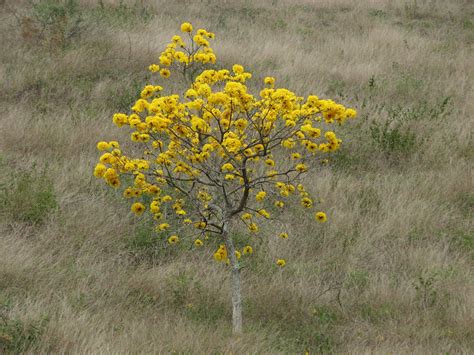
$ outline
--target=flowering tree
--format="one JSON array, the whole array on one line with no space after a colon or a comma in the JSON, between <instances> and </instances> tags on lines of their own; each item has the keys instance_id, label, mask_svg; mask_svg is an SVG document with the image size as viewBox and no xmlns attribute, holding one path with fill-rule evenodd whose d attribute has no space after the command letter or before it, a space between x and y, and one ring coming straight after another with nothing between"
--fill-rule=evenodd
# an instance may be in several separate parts
<instances>
[{"instance_id":1,"label":"flowering tree","mask_svg":"<svg viewBox=\"0 0 474 355\"><path fill-rule=\"evenodd\" d=\"M323 154L337 150L342 142L331 130L322 134L321 125L341 124L348 118L355 118L356 112L330 100L322 100L316 96L300 97L289 90L275 87L275 78L269 77L264 78L264 86L257 95L250 93L245 83L253 76L240 65L234 65L231 70L203 70L203 65L216 63L216 57L208 42L215 35L201 28L193 34L192 24L185 23L180 26L188 43L180 36L175 36L159 58L160 63L150 65L149 71L160 74L163 81L172 74L181 74L189 84L182 95L164 94L162 85L146 85L129 113L116 113L112 120L118 127L127 126L131 131L131 139L140 149L140 158L123 155L118 142L99 142L96 147L104 152L93 173L115 189L124 184L123 197L137 200L131 206L131 211L138 215L149 212L156 221L157 233L164 238L166 244L188 243L197 249L207 244L214 248L214 259L230 266L232 279L233 330L236 334L242 331L240 260L243 254L247 256L254 252L250 242L241 249L234 243L233 232L238 223L243 223L251 234L260 232L257 221L278 217L287 205L295 202L310 211L314 210L313 201L300 181L312 166L325 161ZM326 222L325 212L313 211L315 219L320 222ZM284 259L276 259L276 264L282 268L286 263ZM288 233L282 232L279 237L287 239Z\"/></svg>"}]
</instances>

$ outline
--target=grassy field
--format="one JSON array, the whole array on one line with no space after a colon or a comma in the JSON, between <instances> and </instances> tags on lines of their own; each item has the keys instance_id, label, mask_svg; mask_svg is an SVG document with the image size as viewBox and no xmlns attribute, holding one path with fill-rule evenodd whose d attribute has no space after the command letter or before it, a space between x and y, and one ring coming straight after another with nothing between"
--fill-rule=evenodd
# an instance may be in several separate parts
<instances>
[{"instance_id":1,"label":"grassy field","mask_svg":"<svg viewBox=\"0 0 474 355\"><path fill-rule=\"evenodd\" d=\"M474 192L472 135L474 118L474 3L469 0L392 0L130 1L108 0L47 1L0 0L0 108L0 352L135 353L381 353L474 353L474 246L473 223ZM336 130L345 142L326 168L314 174L309 182L313 194L323 200L330 221L316 230L308 218L295 214L290 228L296 236L286 241L287 266L279 271L272 263L282 242L273 236L270 225L263 232L266 241L243 274L245 335L237 338L231 336L229 276L223 265L213 262L211 249L200 253L175 253L159 249L150 237L152 226L131 215L127 202L91 175L97 158L96 141L118 138L124 142L127 132L112 127L111 114L127 110L150 75L146 69L184 20L217 33L214 48L219 59L227 66L242 64L258 77L275 76L279 84L304 95L311 93L358 108L359 119Z\"/></svg>"}]
</instances>

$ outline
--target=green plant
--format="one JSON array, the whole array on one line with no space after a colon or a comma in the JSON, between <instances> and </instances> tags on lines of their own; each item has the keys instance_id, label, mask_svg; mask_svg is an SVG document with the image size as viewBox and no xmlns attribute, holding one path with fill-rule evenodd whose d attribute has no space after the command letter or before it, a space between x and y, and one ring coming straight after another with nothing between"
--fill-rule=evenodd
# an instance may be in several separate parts
<instances>
[{"instance_id":1,"label":"green plant","mask_svg":"<svg viewBox=\"0 0 474 355\"><path fill-rule=\"evenodd\" d=\"M120 28L127 27L131 27L135 26L139 23L144 24L148 23L153 19L154 15L150 7L137 3L133 5L127 5L124 0L119 0L118 4L104 4L104 1L99 1L98 6L92 8L88 15L94 20L102 24L106 24L110 26L119 26Z\"/></svg>"},{"instance_id":2,"label":"green plant","mask_svg":"<svg viewBox=\"0 0 474 355\"><path fill-rule=\"evenodd\" d=\"M41 336L48 320L47 316L39 320L26 323L17 319L11 319L7 314L7 307L4 305L0 305L0 352L9 352L17 354L31 351L31 349Z\"/></svg>"},{"instance_id":3,"label":"green plant","mask_svg":"<svg viewBox=\"0 0 474 355\"><path fill-rule=\"evenodd\" d=\"M408 128L403 127L402 123L387 120L382 122L373 121L369 128L372 141L387 157L394 156L407 155L412 152L418 143L416 134Z\"/></svg>"},{"instance_id":4,"label":"green plant","mask_svg":"<svg viewBox=\"0 0 474 355\"><path fill-rule=\"evenodd\" d=\"M366 271L354 271L350 273L349 273L345 281L345 285L348 289L352 289L357 291L360 293L364 291L368 285L369 283L369 273Z\"/></svg>"},{"instance_id":5,"label":"green plant","mask_svg":"<svg viewBox=\"0 0 474 355\"><path fill-rule=\"evenodd\" d=\"M10 179L5 182L0 182L0 214L9 216L15 220L34 224L41 223L48 214L57 207L56 195L51 181L44 172L40 173L33 171L21 171L23 172L12 173Z\"/></svg>"},{"instance_id":6,"label":"green plant","mask_svg":"<svg viewBox=\"0 0 474 355\"><path fill-rule=\"evenodd\" d=\"M65 48L73 39L79 36L84 29L82 13L76 0L41 0L33 3L31 16L24 18L29 20L25 22L35 33L37 37L48 42L53 47Z\"/></svg>"},{"instance_id":7,"label":"green plant","mask_svg":"<svg viewBox=\"0 0 474 355\"><path fill-rule=\"evenodd\" d=\"M414 284L414 287L416 291L416 298L422 308L432 307L437 302L438 298L438 293L435 287L435 282L437 279L438 275L437 271L425 276L420 275L417 280Z\"/></svg>"}]
</instances>

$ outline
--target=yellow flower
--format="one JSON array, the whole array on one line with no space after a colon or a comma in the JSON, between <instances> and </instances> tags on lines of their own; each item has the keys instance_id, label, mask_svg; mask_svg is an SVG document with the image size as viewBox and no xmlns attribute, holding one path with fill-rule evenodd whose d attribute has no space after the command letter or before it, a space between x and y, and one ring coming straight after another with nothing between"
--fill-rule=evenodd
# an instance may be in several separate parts
<instances>
[{"instance_id":1,"label":"yellow flower","mask_svg":"<svg viewBox=\"0 0 474 355\"><path fill-rule=\"evenodd\" d=\"M225 245L220 245L219 249L214 253L214 259L217 261L223 261L227 260L227 251Z\"/></svg>"},{"instance_id":2,"label":"yellow flower","mask_svg":"<svg viewBox=\"0 0 474 355\"><path fill-rule=\"evenodd\" d=\"M280 267L281 267L285 266L286 262L284 259L277 259L276 264Z\"/></svg>"},{"instance_id":3,"label":"yellow flower","mask_svg":"<svg viewBox=\"0 0 474 355\"><path fill-rule=\"evenodd\" d=\"M160 70L160 75L165 78L168 78L170 75L171 74L169 70L165 68Z\"/></svg>"},{"instance_id":4,"label":"yellow flower","mask_svg":"<svg viewBox=\"0 0 474 355\"><path fill-rule=\"evenodd\" d=\"M241 258L241 253L240 252L236 250L235 253L236 258L239 259Z\"/></svg>"},{"instance_id":5,"label":"yellow flower","mask_svg":"<svg viewBox=\"0 0 474 355\"><path fill-rule=\"evenodd\" d=\"M101 151L108 150L111 148L110 144L104 141L102 141L97 143L97 149Z\"/></svg>"},{"instance_id":6,"label":"yellow flower","mask_svg":"<svg viewBox=\"0 0 474 355\"><path fill-rule=\"evenodd\" d=\"M283 208L284 206L284 202L282 201L275 201L274 205L279 208Z\"/></svg>"},{"instance_id":7,"label":"yellow flower","mask_svg":"<svg viewBox=\"0 0 474 355\"><path fill-rule=\"evenodd\" d=\"M159 225L158 224L157 229L159 231L163 231L169 228L171 226L167 223L163 223Z\"/></svg>"},{"instance_id":8,"label":"yellow flower","mask_svg":"<svg viewBox=\"0 0 474 355\"><path fill-rule=\"evenodd\" d=\"M168 56L165 56L163 55L159 57L160 64L165 65L163 66L167 66L171 65L172 61Z\"/></svg>"},{"instance_id":9,"label":"yellow flower","mask_svg":"<svg viewBox=\"0 0 474 355\"><path fill-rule=\"evenodd\" d=\"M251 223L248 225L248 229L252 232L257 233L259 229L257 225L255 223Z\"/></svg>"},{"instance_id":10,"label":"yellow flower","mask_svg":"<svg viewBox=\"0 0 474 355\"><path fill-rule=\"evenodd\" d=\"M198 229L205 229L207 225L208 224L204 221L199 221L194 223L194 227Z\"/></svg>"},{"instance_id":11,"label":"yellow flower","mask_svg":"<svg viewBox=\"0 0 474 355\"><path fill-rule=\"evenodd\" d=\"M242 220L250 220L252 217L253 216L249 213L244 213L241 217Z\"/></svg>"},{"instance_id":12,"label":"yellow flower","mask_svg":"<svg viewBox=\"0 0 474 355\"><path fill-rule=\"evenodd\" d=\"M234 170L234 166L230 163L225 163L227 164L222 165L221 170L224 171L232 171Z\"/></svg>"},{"instance_id":13,"label":"yellow flower","mask_svg":"<svg viewBox=\"0 0 474 355\"><path fill-rule=\"evenodd\" d=\"M123 192L123 196L126 198L132 198L134 194L133 189L129 187L130 188L125 189Z\"/></svg>"},{"instance_id":14,"label":"yellow flower","mask_svg":"<svg viewBox=\"0 0 474 355\"><path fill-rule=\"evenodd\" d=\"M242 74L244 71L244 67L241 65L235 64L234 66L233 64L232 70L233 70L235 74Z\"/></svg>"},{"instance_id":15,"label":"yellow flower","mask_svg":"<svg viewBox=\"0 0 474 355\"><path fill-rule=\"evenodd\" d=\"M327 217L325 213L323 212L318 212L316 213L315 214L315 219L321 223L323 223L327 221Z\"/></svg>"},{"instance_id":16,"label":"yellow flower","mask_svg":"<svg viewBox=\"0 0 474 355\"><path fill-rule=\"evenodd\" d=\"M157 64L153 64L148 67L149 71L155 73L159 71L160 69L160 68Z\"/></svg>"},{"instance_id":17,"label":"yellow flower","mask_svg":"<svg viewBox=\"0 0 474 355\"><path fill-rule=\"evenodd\" d=\"M139 202L135 203L131 206L131 211L135 213L137 215L141 215L145 210L145 206L141 203L137 203Z\"/></svg>"},{"instance_id":18,"label":"yellow flower","mask_svg":"<svg viewBox=\"0 0 474 355\"><path fill-rule=\"evenodd\" d=\"M264 83L267 85L273 86L275 82L275 78L273 77L265 77L264 79Z\"/></svg>"},{"instance_id":19,"label":"yellow flower","mask_svg":"<svg viewBox=\"0 0 474 355\"><path fill-rule=\"evenodd\" d=\"M173 235L168 238L168 243L170 244L174 244L178 242L179 241L179 237L177 235Z\"/></svg>"},{"instance_id":20,"label":"yellow flower","mask_svg":"<svg viewBox=\"0 0 474 355\"><path fill-rule=\"evenodd\" d=\"M182 32L188 33L192 32L193 28L191 24L187 22L181 24L181 28L180 28Z\"/></svg>"},{"instance_id":21,"label":"yellow flower","mask_svg":"<svg viewBox=\"0 0 474 355\"><path fill-rule=\"evenodd\" d=\"M266 192L265 191L261 191L257 193L256 196L256 200L259 201L263 201L266 195Z\"/></svg>"},{"instance_id":22,"label":"yellow flower","mask_svg":"<svg viewBox=\"0 0 474 355\"><path fill-rule=\"evenodd\" d=\"M121 127L129 122L129 117L125 114L119 113L117 113L113 115L113 122L119 127ZM110 141L109 144L111 143Z\"/></svg>"},{"instance_id":23,"label":"yellow flower","mask_svg":"<svg viewBox=\"0 0 474 355\"><path fill-rule=\"evenodd\" d=\"M245 255L254 253L253 252L253 248L250 246L248 245L243 248L243 254Z\"/></svg>"},{"instance_id":24,"label":"yellow flower","mask_svg":"<svg viewBox=\"0 0 474 355\"><path fill-rule=\"evenodd\" d=\"M110 141L109 144L112 148L117 148L118 150L119 146L119 143L116 141Z\"/></svg>"},{"instance_id":25,"label":"yellow flower","mask_svg":"<svg viewBox=\"0 0 474 355\"><path fill-rule=\"evenodd\" d=\"M295 168L296 170L297 171L301 173L304 172L306 172L308 169L306 165L302 163L298 164L297 164Z\"/></svg>"},{"instance_id":26,"label":"yellow flower","mask_svg":"<svg viewBox=\"0 0 474 355\"><path fill-rule=\"evenodd\" d=\"M288 238L288 234L285 232L281 233L280 233L279 237L283 239L287 239Z\"/></svg>"},{"instance_id":27,"label":"yellow flower","mask_svg":"<svg viewBox=\"0 0 474 355\"><path fill-rule=\"evenodd\" d=\"M265 164L272 167L275 166L275 161L271 159L266 159L265 162Z\"/></svg>"},{"instance_id":28,"label":"yellow flower","mask_svg":"<svg viewBox=\"0 0 474 355\"><path fill-rule=\"evenodd\" d=\"M103 177L107 169L106 166L100 163L98 163L95 167L94 172L94 176L100 178L98 177Z\"/></svg>"},{"instance_id":29,"label":"yellow flower","mask_svg":"<svg viewBox=\"0 0 474 355\"><path fill-rule=\"evenodd\" d=\"M204 244L203 243L200 239L196 239L194 242L194 244L196 247L200 247Z\"/></svg>"},{"instance_id":30,"label":"yellow flower","mask_svg":"<svg viewBox=\"0 0 474 355\"><path fill-rule=\"evenodd\" d=\"M311 199L307 197L305 197L301 199L301 205L306 208L311 208L313 203Z\"/></svg>"},{"instance_id":31,"label":"yellow flower","mask_svg":"<svg viewBox=\"0 0 474 355\"><path fill-rule=\"evenodd\" d=\"M246 119L240 118L234 122L235 127L239 128L238 129L243 131L248 125L248 121Z\"/></svg>"}]
</instances>

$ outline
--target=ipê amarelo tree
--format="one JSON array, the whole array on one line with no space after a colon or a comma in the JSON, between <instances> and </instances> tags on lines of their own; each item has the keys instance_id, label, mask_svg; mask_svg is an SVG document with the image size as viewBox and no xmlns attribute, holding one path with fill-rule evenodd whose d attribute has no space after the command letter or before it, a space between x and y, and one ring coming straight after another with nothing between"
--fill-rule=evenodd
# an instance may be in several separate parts
<instances>
[{"instance_id":1,"label":"ip\u00ea amarelo tree","mask_svg":"<svg viewBox=\"0 0 474 355\"><path fill-rule=\"evenodd\" d=\"M290 204L295 204L313 214L316 221L326 222L325 212L316 210L312 199L300 179L314 167L324 162L324 153L335 152L342 143L333 131L321 129L332 124L343 124L346 119L356 117L356 111L330 100L320 99L316 96L300 97L288 89L276 87L274 77L265 77L260 93L250 93L246 84L253 76L240 65L234 65L231 70L224 69L216 70L203 68L216 63L216 57L209 43L215 34L201 28L194 32L191 24L185 22L180 26L184 36L175 35L159 57L159 64L150 64L149 69L163 83L171 75L179 75L186 86L182 95L165 92L163 86L154 84L146 85L129 113L116 113L112 121L119 127L126 126L131 132L131 140L140 151L140 158L125 155L117 141L99 142L96 147L103 152L93 174L115 188L123 187L123 196L134 201L130 209L138 216L149 212L156 222L157 235L170 247L179 243L187 243L197 249L207 245L212 246L214 259L230 266L232 286L233 331L236 335L242 332L241 278L241 257L252 254L251 235L259 232L258 220L278 218ZM239 251L232 236L239 223L243 223L249 232L248 242ZM274 261L282 268L286 261L282 258ZM285 239L289 234L282 232L280 236ZM272 217L268 210L271 205Z\"/></svg>"}]
</instances>

